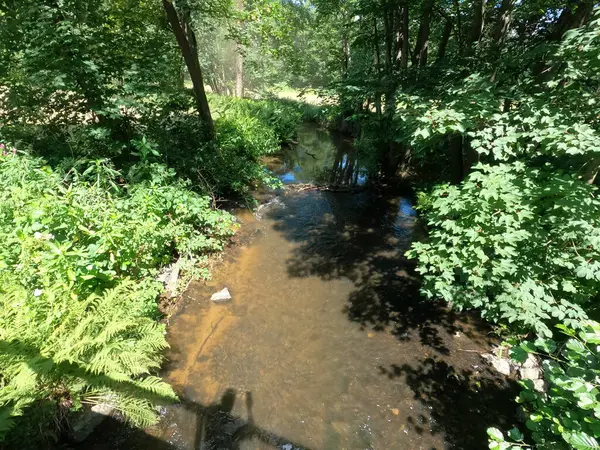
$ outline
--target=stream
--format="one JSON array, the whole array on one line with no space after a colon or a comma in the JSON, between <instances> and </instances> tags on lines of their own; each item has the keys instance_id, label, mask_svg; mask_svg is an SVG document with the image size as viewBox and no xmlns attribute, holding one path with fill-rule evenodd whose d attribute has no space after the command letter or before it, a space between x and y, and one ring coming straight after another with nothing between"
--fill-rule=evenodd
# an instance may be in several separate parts
<instances>
[{"instance_id":1,"label":"stream","mask_svg":"<svg viewBox=\"0 0 600 450\"><path fill-rule=\"evenodd\" d=\"M192 284L184 296L180 312L169 321L168 334L169 348L164 375L180 395L182 403L164 409L160 423L146 430L134 430L113 419L105 421L84 444L85 449L213 450L232 449L332 450L337 449L487 449L486 427L511 428L514 421L514 386L487 367L478 354L488 351L495 342L488 328L473 315L453 313L441 304L426 301L419 296L419 279L404 253L414 239L422 237L410 192L391 187L340 192L287 190L272 207L263 209L260 220L248 211L240 213L240 244L228 250L210 282ZM267 160L268 167L286 184L327 181L339 185L362 185L368 180L350 140L305 124L299 131L298 144ZM234 298L227 304L213 304L210 295L226 286Z\"/></svg>"}]
</instances>

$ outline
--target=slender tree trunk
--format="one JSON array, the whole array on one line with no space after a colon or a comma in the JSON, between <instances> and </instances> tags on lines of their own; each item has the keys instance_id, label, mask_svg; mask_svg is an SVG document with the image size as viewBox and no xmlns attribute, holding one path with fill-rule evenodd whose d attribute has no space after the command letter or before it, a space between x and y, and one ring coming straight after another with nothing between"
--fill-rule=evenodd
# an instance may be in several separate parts
<instances>
[{"instance_id":1,"label":"slender tree trunk","mask_svg":"<svg viewBox=\"0 0 600 450\"><path fill-rule=\"evenodd\" d=\"M459 55L462 56L464 52L464 44L463 35L462 22L461 11L460 7L459 0L453 0L454 5L456 17L456 35L458 43L458 47Z\"/></svg>"},{"instance_id":2,"label":"slender tree trunk","mask_svg":"<svg viewBox=\"0 0 600 450\"><path fill-rule=\"evenodd\" d=\"M381 64L379 42L379 38L376 18L373 18L374 34L374 59L378 85L375 90L375 105L377 114L381 115L382 111L381 104Z\"/></svg>"},{"instance_id":3,"label":"slender tree trunk","mask_svg":"<svg viewBox=\"0 0 600 450\"><path fill-rule=\"evenodd\" d=\"M235 66L235 96L241 99L244 95L244 84L243 80L244 70L244 60L243 56L241 52L241 45L236 43Z\"/></svg>"},{"instance_id":4,"label":"slender tree trunk","mask_svg":"<svg viewBox=\"0 0 600 450\"><path fill-rule=\"evenodd\" d=\"M493 37L493 45L499 49L506 39L512 20L512 16L516 0L503 0L499 12L499 16L494 28Z\"/></svg>"},{"instance_id":5,"label":"slender tree trunk","mask_svg":"<svg viewBox=\"0 0 600 450\"><path fill-rule=\"evenodd\" d=\"M235 65L235 96L241 99L244 95L244 62L243 47L240 41L236 42ZM244 9L244 5L243 0L236 0L236 6L240 15ZM241 20L238 20L238 25L240 29L244 26Z\"/></svg>"},{"instance_id":6,"label":"slender tree trunk","mask_svg":"<svg viewBox=\"0 0 600 450\"><path fill-rule=\"evenodd\" d=\"M600 172L600 158L591 158L588 164L583 176L584 180L587 184L592 185L596 183L598 173Z\"/></svg>"},{"instance_id":7,"label":"slender tree trunk","mask_svg":"<svg viewBox=\"0 0 600 450\"><path fill-rule=\"evenodd\" d=\"M395 60L394 51L394 41L395 19L394 15L395 9L391 3L384 3L384 32L386 48L385 57L385 114L390 118L392 117L395 110L395 97L396 83L394 75Z\"/></svg>"},{"instance_id":8,"label":"slender tree trunk","mask_svg":"<svg viewBox=\"0 0 600 450\"><path fill-rule=\"evenodd\" d=\"M205 125L208 134L211 139L214 135L214 126L204 87L204 83L196 49L193 31L187 22L182 26L179 15L170 0L163 0L163 6L174 33L183 56L192 81L198 112Z\"/></svg>"},{"instance_id":9,"label":"slender tree trunk","mask_svg":"<svg viewBox=\"0 0 600 450\"><path fill-rule=\"evenodd\" d=\"M552 41L559 41L566 32L572 29L583 26L591 16L595 2L591 0L580 1L570 0L568 4L562 12L554 26L552 31L549 35L548 39ZM553 66L547 64L546 61L539 61L533 68L533 72L536 76L536 80L539 85L552 78L560 68L562 64L558 63Z\"/></svg>"},{"instance_id":10,"label":"slender tree trunk","mask_svg":"<svg viewBox=\"0 0 600 450\"><path fill-rule=\"evenodd\" d=\"M396 69L400 68L401 59L402 43L402 6L398 6L393 10L394 18L394 25L393 30L394 34L393 51L393 62Z\"/></svg>"},{"instance_id":11,"label":"slender tree trunk","mask_svg":"<svg viewBox=\"0 0 600 450\"><path fill-rule=\"evenodd\" d=\"M341 31L341 45L343 57L342 64L343 73L342 74L343 78L347 77L350 61L350 46L349 42L348 29L346 25L347 21L347 15L345 10L341 10L341 21L343 25Z\"/></svg>"},{"instance_id":12,"label":"slender tree trunk","mask_svg":"<svg viewBox=\"0 0 600 450\"><path fill-rule=\"evenodd\" d=\"M394 20L393 11L388 3L384 3L384 8L383 14L384 20L384 29L385 45L386 49L385 54L385 62L386 72L391 73L393 66L393 40Z\"/></svg>"},{"instance_id":13,"label":"slender tree trunk","mask_svg":"<svg viewBox=\"0 0 600 450\"><path fill-rule=\"evenodd\" d=\"M345 31L342 37L343 66L343 73L344 77L347 75L349 66L350 56L350 51L348 39L345 33Z\"/></svg>"},{"instance_id":14,"label":"slender tree trunk","mask_svg":"<svg viewBox=\"0 0 600 450\"><path fill-rule=\"evenodd\" d=\"M400 67L405 70L408 66L409 56L409 1L405 0L404 2L402 14L402 41L401 62Z\"/></svg>"},{"instance_id":15,"label":"slender tree trunk","mask_svg":"<svg viewBox=\"0 0 600 450\"><path fill-rule=\"evenodd\" d=\"M469 52L474 53L479 44L482 34L484 26L485 16L486 0L475 0L474 5L473 18L471 27L471 31L469 37Z\"/></svg>"},{"instance_id":16,"label":"slender tree trunk","mask_svg":"<svg viewBox=\"0 0 600 450\"><path fill-rule=\"evenodd\" d=\"M502 46L506 39L512 20L512 14L516 0L503 0L499 12L499 16L494 28L492 39L491 54L494 59L498 59L500 56ZM493 71L491 78L491 82L495 82L498 70L498 66L496 66Z\"/></svg>"},{"instance_id":17,"label":"slender tree trunk","mask_svg":"<svg viewBox=\"0 0 600 450\"><path fill-rule=\"evenodd\" d=\"M444 27L437 54L436 62L440 62L445 58L446 48L447 50L447 45L451 36L452 31L453 27L453 23L451 19L447 17Z\"/></svg>"},{"instance_id":18,"label":"slender tree trunk","mask_svg":"<svg viewBox=\"0 0 600 450\"><path fill-rule=\"evenodd\" d=\"M412 60L414 66L422 67L426 65L427 61L431 17L433 12L434 0L424 0L418 36Z\"/></svg>"}]
</instances>

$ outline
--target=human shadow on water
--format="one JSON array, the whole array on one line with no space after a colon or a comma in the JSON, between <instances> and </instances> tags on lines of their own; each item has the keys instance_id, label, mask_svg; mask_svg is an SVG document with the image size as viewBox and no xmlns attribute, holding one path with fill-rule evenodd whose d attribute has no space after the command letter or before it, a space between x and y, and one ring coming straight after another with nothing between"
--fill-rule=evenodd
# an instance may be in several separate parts
<instances>
[{"instance_id":1,"label":"human shadow on water","mask_svg":"<svg viewBox=\"0 0 600 450\"><path fill-rule=\"evenodd\" d=\"M418 434L426 432L433 434L443 433L447 448L464 449L476 449L487 448L487 429L492 426L507 430L516 424L516 411L514 399L519 390L517 385L513 380L508 380L484 366L474 366L470 369L458 369L443 360L429 357L414 365L404 364L378 368L380 374L391 379L402 377L414 393L414 398L430 411L429 419L421 415L407 417L407 421Z\"/></svg>"},{"instance_id":2,"label":"human shadow on water","mask_svg":"<svg viewBox=\"0 0 600 450\"><path fill-rule=\"evenodd\" d=\"M364 328L379 331L385 330L404 341L417 339L422 345L442 354L449 354L447 337L459 331L467 333L458 322L455 314L439 302L426 301L419 294L419 279L415 271L415 263L404 256L415 236L422 233L411 206L410 193L368 190L358 193L304 192L287 196L285 209L274 210L270 214L275 221L275 229L283 233L286 239L299 244L293 251L293 256L287 261L289 276L294 277L317 276L324 280L348 279L355 285L343 310L351 320L358 323Z\"/></svg>"},{"instance_id":3,"label":"human shadow on water","mask_svg":"<svg viewBox=\"0 0 600 450\"><path fill-rule=\"evenodd\" d=\"M243 393L247 418L234 415L233 411L237 395L235 390L230 388L225 391L219 402L207 406L185 398L181 403L167 408L157 428L159 437L138 428L133 428L114 418L108 419L79 448L89 450L232 450L241 450L246 442L264 449L268 448L284 450L311 450L256 425L252 415L253 399L251 392Z\"/></svg>"},{"instance_id":4,"label":"human shadow on water","mask_svg":"<svg viewBox=\"0 0 600 450\"><path fill-rule=\"evenodd\" d=\"M241 448L241 444L245 441L250 441L263 444L276 449L293 450L310 450L305 447L292 442L285 438L256 425L252 414L253 400L251 392L245 392L244 397L247 418L246 420L231 414L236 400L236 392L232 389L227 389L221 399L220 403L205 408L199 407L198 412L198 421L196 447L209 450L224 449L236 450Z\"/></svg>"}]
</instances>

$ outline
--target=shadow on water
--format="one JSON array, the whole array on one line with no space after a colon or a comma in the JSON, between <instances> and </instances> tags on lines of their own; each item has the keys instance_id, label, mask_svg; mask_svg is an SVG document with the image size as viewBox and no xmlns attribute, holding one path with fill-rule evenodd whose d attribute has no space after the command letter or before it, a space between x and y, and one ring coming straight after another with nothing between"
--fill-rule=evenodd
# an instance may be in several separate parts
<instances>
[{"instance_id":1,"label":"shadow on water","mask_svg":"<svg viewBox=\"0 0 600 450\"><path fill-rule=\"evenodd\" d=\"M427 432L434 434L443 433L447 448L456 449L474 449L487 448L487 428L493 426L508 429L514 425L515 405L513 400L517 394L518 389L515 383L508 382L496 373L487 368L476 366L469 369L459 369L448 362L431 357L424 359L415 365L405 364L378 368L380 374L390 379L403 378L413 392L414 398L430 409L430 418L420 415L407 418L415 431L420 434Z\"/></svg>"},{"instance_id":2,"label":"shadow on water","mask_svg":"<svg viewBox=\"0 0 600 450\"><path fill-rule=\"evenodd\" d=\"M416 332L421 343L442 354L448 354L449 350L440 335L442 329L452 334L460 331L455 315L438 303L423 301L419 294L419 282L414 270L414 263L405 257L404 253L409 247L415 233L419 233L414 211L411 206L410 198L386 194L376 191L367 191L356 194L330 193L310 193L314 198L308 201L301 195L291 197L286 200L287 209L272 214L276 221L275 228L285 234L286 238L299 243L288 263L288 273L293 277L318 276L325 280L345 278L353 282L355 288L348 299L345 311L351 320L360 323L363 327L378 331L388 330L400 340L412 340Z\"/></svg>"},{"instance_id":3,"label":"shadow on water","mask_svg":"<svg viewBox=\"0 0 600 450\"><path fill-rule=\"evenodd\" d=\"M255 308L227 332L227 339L209 355L221 386L243 386L239 400L234 389L227 389L217 403L206 405L194 393L194 380L206 381L208 373L191 371L185 379L183 404L168 408L157 437L112 421L105 423L106 432L95 433L98 444L89 443L82 448L97 450L125 448L129 449L192 450L274 448L283 450L306 449L295 441L308 442L320 449L365 448L487 449L486 429L490 426L508 429L515 423L515 384L487 368L477 355L495 343L485 325L471 315L454 313L438 302L425 301L419 294L419 278L415 272L415 263L404 256L411 243L422 236L408 189L387 187L351 193L316 191L288 192L279 204L266 212L258 260L248 259L246 266L232 266L238 286L249 289ZM328 174L331 184L358 183L361 171L352 151L329 134L307 129L301 131L298 146L282 156L284 163L273 161L276 173L285 182L315 182L320 174ZM293 442L267 429L284 430L281 434L295 436ZM197 315L191 315L188 324L196 324ZM263 404L248 391L265 400ZM256 425L254 415L264 427Z\"/></svg>"},{"instance_id":4,"label":"shadow on water","mask_svg":"<svg viewBox=\"0 0 600 450\"><path fill-rule=\"evenodd\" d=\"M358 323L363 330L390 333L413 349L403 362L386 367L378 366L377 371L391 380L402 379L414 394L414 398L430 411L430 418L420 414L408 417L408 424L418 433L442 434L447 448L476 449L487 447L486 429L490 426L513 426L515 413L514 398L518 390L515 383L480 365L475 355L457 347L454 337L464 335L484 349L493 344L487 327L473 316L455 313L439 302L427 301L419 295L419 279L415 271L415 263L404 256L411 243L422 234L411 205L410 193L400 191L388 192L369 190L356 194L324 192L301 193L287 197L285 209L272 212L276 230L297 244L289 261L287 271L291 277L319 277L324 280L348 278L354 285L343 311L351 321Z\"/></svg>"},{"instance_id":5,"label":"shadow on water","mask_svg":"<svg viewBox=\"0 0 600 450\"><path fill-rule=\"evenodd\" d=\"M175 424L166 433L159 437L138 428L133 428L114 418L107 419L89 440L84 442L81 448L88 450L111 450L115 449L142 450L146 449L159 450L240 450L243 444L249 442L264 449L268 448L286 450L311 450L254 424L252 411L253 399L251 392L244 392L243 397L246 410L246 419L232 413L237 397L236 390L230 388L225 391L219 402L207 406L188 400L167 409L165 415L177 416L177 420L171 423ZM191 433L189 429L181 433L180 426L192 428ZM169 423L171 418L163 417Z\"/></svg>"}]
</instances>

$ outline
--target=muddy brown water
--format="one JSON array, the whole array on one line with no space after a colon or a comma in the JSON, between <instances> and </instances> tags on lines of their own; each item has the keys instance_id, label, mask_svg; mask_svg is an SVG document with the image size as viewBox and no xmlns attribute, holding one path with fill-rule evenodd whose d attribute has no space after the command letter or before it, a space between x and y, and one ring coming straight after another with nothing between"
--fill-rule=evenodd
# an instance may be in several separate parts
<instances>
[{"instance_id":1,"label":"muddy brown water","mask_svg":"<svg viewBox=\"0 0 600 450\"><path fill-rule=\"evenodd\" d=\"M419 280L412 263L402 255L420 233L409 193L366 189L359 193L307 192L288 193L258 221L250 212L240 213L243 235L251 237L247 244L230 250L209 284L193 284L185 295L180 313L171 319L168 330L169 351L164 376L178 391L183 403L166 408L158 425L147 430L134 430L113 420L106 421L83 446L90 449L148 449L152 450L275 449L487 449L486 428L491 425L509 429L513 421L515 387L482 364L479 353L487 351L493 342L488 329L472 316L452 313L440 304L424 301L418 294ZM348 141L308 125L300 130L298 146L271 160L269 165L286 183L311 181L323 176L349 183L359 182L365 176ZM210 295L227 285L234 299L229 304L211 304Z\"/></svg>"}]
</instances>

